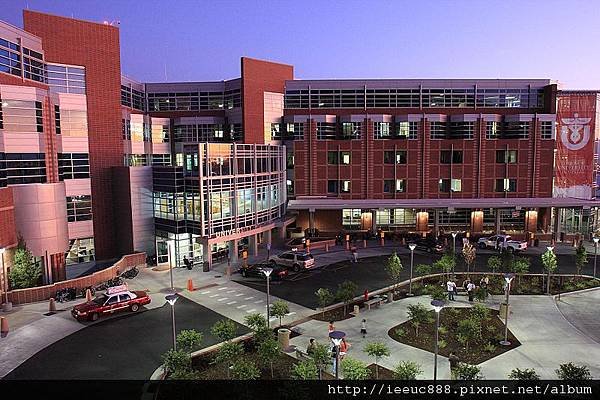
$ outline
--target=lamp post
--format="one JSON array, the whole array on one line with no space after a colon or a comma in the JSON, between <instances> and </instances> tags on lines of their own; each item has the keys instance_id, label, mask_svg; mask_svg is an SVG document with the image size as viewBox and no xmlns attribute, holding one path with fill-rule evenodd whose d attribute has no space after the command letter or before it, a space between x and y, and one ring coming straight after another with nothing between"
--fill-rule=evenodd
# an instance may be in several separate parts
<instances>
[{"instance_id":1,"label":"lamp post","mask_svg":"<svg viewBox=\"0 0 600 400\"><path fill-rule=\"evenodd\" d=\"M594 265L593 276L595 279L596 275L597 259L598 242L600 241L600 238L598 237L594 237L593 239L595 248L594 259Z\"/></svg>"},{"instance_id":2,"label":"lamp post","mask_svg":"<svg viewBox=\"0 0 600 400\"><path fill-rule=\"evenodd\" d=\"M340 347L342 340L345 336L346 335L344 332L340 331L333 331L329 333L329 337L330 337L336 349L336 359L335 376L336 380L339 379L339 374L340 352Z\"/></svg>"},{"instance_id":3,"label":"lamp post","mask_svg":"<svg viewBox=\"0 0 600 400\"><path fill-rule=\"evenodd\" d=\"M174 291L173 274L172 254L171 248L168 240L167 243L167 250L169 263L170 279L171 291L175 292Z\"/></svg>"},{"instance_id":4,"label":"lamp post","mask_svg":"<svg viewBox=\"0 0 600 400\"><path fill-rule=\"evenodd\" d=\"M172 326L173 346L173 350L176 351L176 334L175 317L175 313L174 306L178 298L177 294L173 293L166 296L165 297L165 298L170 305L171 306Z\"/></svg>"},{"instance_id":5,"label":"lamp post","mask_svg":"<svg viewBox=\"0 0 600 400\"><path fill-rule=\"evenodd\" d=\"M438 352L439 330L439 316L442 309L444 305L444 302L440 300L434 300L430 303L433 306L436 313L436 319L435 342L435 346L434 367L434 371L433 380L436 381L437 379L437 364Z\"/></svg>"},{"instance_id":6,"label":"lamp post","mask_svg":"<svg viewBox=\"0 0 600 400\"><path fill-rule=\"evenodd\" d=\"M452 232L453 242L453 255L456 255L456 240L457 232Z\"/></svg>"},{"instance_id":7,"label":"lamp post","mask_svg":"<svg viewBox=\"0 0 600 400\"><path fill-rule=\"evenodd\" d=\"M505 333L504 340L500 341L500 344L504 346L509 346L512 344L511 343L508 339L508 325L509 303L509 297L511 281L515 278L513 273L508 273L504 275L504 278L506 282L506 301L505 324Z\"/></svg>"},{"instance_id":8,"label":"lamp post","mask_svg":"<svg viewBox=\"0 0 600 400\"><path fill-rule=\"evenodd\" d=\"M548 269L547 287L547 294L550 295L550 291L551 283L550 285L551 275L551 271L549 267ZM547 246L547 250L553 253L554 247L555 246Z\"/></svg>"},{"instance_id":9,"label":"lamp post","mask_svg":"<svg viewBox=\"0 0 600 400\"><path fill-rule=\"evenodd\" d=\"M408 296L413 296L412 291L412 285L413 271L414 251L416 247L416 243L412 243L408 245L411 252L410 274L409 283L409 291Z\"/></svg>"},{"instance_id":10,"label":"lamp post","mask_svg":"<svg viewBox=\"0 0 600 400\"><path fill-rule=\"evenodd\" d=\"M262 269L263 274L266 276L267 282L267 299L266 303L267 311L267 327L270 328L270 276L273 271L273 269L268 267Z\"/></svg>"}]
</instances>

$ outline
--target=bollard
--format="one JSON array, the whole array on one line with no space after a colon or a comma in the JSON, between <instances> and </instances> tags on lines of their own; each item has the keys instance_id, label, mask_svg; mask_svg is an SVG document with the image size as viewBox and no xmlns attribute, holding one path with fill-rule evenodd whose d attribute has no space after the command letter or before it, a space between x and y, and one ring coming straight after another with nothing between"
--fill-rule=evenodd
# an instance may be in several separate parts
<instances>
[{"instance_id":1,"label":"bollard","mask_svg":"<svg viewBox=\"0 0 600 400\"><path fill-rule=\"evenodd\" d=\"M192 279L188 279L187 284L187 289L188 291L192 291L196 290L194 288Z\"/></svg>"},{"instance_id":2,"label":"bollard","mask_svg":"<svg viewBox=\"0 0 600 400\"><path fill-rule=\"evenodd\" d=\"M3 337L7 335L9 331L8 321L7 318L3 317L0 317L0 333L2 336Z\"/></svg>"},{"instance_id":3,"label":"bollard","mask_svg":"<svg viewBox=\"0 0 600 400\"><path fill-rule=\"evenodd\" d=\"M86 291L86 301L88 301L88 302L92 300L92 296L91 291L89 288Z\"/></svg>"},{"instance_id":4,"label":"bollard","mask_svg":"<svg viewBox=\"0 0 600 400\"><path fill-rule=\"evenodd\" d=\"M54 298L50 298L49 301L49 312L52 313L56 312L56 307L55 300Z\"/></svg>"},{"instance_id":5,"label":"bollard","mask_svg":"<svg viewBox=\"0 0 600 400\"><path fill-rule=\"evenodd\" d=\"M353 313L355 316L358 316L360 311L360 307L358 305L354 305L353 309L354 310Z\"/></svg>"},{"instance_id":6,"label":"bollard","mask_svg":"<svg viewBox=\"0 0 600 400\"><path fill-rule=\"evenodd\" d=\"M329 252L329 245L327 242L325 245L325 251L328 252Z\"/></svg>"},{"instance_id":7,"label":"bollard","mask_svg":"<svg viewBox=\"0 0 600 400\"><path fill-rule=\"evenodd\" d=\"M365 239L363 239L363 248L366 248L367 246L367 240Z\"/></svg>"}]
</instances>

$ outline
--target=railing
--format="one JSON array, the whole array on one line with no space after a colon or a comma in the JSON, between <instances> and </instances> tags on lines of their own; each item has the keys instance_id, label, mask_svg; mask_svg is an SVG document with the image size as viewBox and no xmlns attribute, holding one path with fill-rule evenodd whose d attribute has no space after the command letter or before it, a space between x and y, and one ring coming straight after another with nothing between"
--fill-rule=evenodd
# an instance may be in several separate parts
<instances>
[{"instance_id":1,"label":"railing","mask_svg":"<svg viewBox=\"0 0 600 400\"><path fill-rule=\"evenodd\" d=\"M124 256L112 266L87 276L59 282L49 285L23 289L12 290L8 292L8 299L14 304L23 304L47 300L55 296L57 290L74 287L79 291L89 286L94 286L113 278L131 267L145 265L146 261L146 253L137 253Z\"/></svg>"}]
</instances>

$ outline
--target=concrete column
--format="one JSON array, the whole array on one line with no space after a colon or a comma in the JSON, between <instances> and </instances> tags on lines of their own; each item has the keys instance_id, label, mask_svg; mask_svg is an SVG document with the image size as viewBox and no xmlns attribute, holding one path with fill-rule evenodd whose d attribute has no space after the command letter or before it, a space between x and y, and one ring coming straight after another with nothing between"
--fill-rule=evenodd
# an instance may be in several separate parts
<instances>
[{"instance_id":1,"label":"concrete column","mask_svg":"<svg viewBox=\"0 0 600 400\"><path fill-rule=\"evenodd\" d=\"M475 210L471 212L471 231L474 233L479 233L483 231L483 211L477 210Z\"/></svg>"},{"instance_id":2,"label":"concrete column","mask_svg":"<svg viewBox=\"0 0 600 400\"><path fill-rule=\"evenodd\" d=\"M378 229L377 224L377 210L373 210L371 211L372 215L372 228L374 232L377 232Z\"/></svg>"},{"instance_id":3,"label":"concrete column","mask_svg":"<svg viewBox=\"0 0 600 400\"><path fill-rule=\"evenodd\" d=\"M268 245L272 244L272 233L270 229L269 230L264 232L263 235L263 241L266 247L267 244Z\"/></svg>"},{"instance_id":4,"label":"concrete column","mask_svg":"<svg viewBox=\"0 0 600 400\"><path fill-rule=\"evenodd\" d=\"M212 269L212 255L211 246L206 243L201 243L202 253L203 257L203 261L208 263L209 270L210 269Z\"/></svg>"},{"instance_id":5,"label":"concrete column","mask_svg":"<svg viewBox=\"0 0 600 400\"><path fill-rule=\"evenodd\" d=\"M309 232L314 233L315 225L315 209L309 209Z\"/></svg>"},{"instance_id":6,"label":"concrete column","mask_svg":"<svg viewBox=\"0 0 600 400\"><path fill-rule=\"evenodd\" d=\"M254 256L258 255L258 242L259 242L258 238L258 234L255 234L248 237L249 247L249 254L250 256Z\"/></svg>"},{"instance_id":7,"label":"concrete column","mask_svg":"<svg viewBox=\"0 0 600 400\"><path fill-rule=\"evenodd\" d=\"M500 233L500 209L496 209L495 212L495 228L496 234Z\"/></svg>"},{"instance_id":8,"label":"concrete column","mask_svg":"<svg viewBox=\"0 0 600 400\"><path fill-rule=\"evenodd\" d=\"M554 211L553 215L554 221L553 219L554 233L554 239L556 242L561 240L561 235L560 237L561 230L561 226L560 222L561 216L561 208L555 208Z\"/></svg>"},{"instance_id":9,"label":"concrete column","mask_svg":"<svg viewBox=\"0 0 600 400\"><path fill-rule=\"evenodd\" d=\"M438 209L434 209L434 233L436 238L439 237L440 232L439 229L439 211Z\"/></svg>"},{"instance_id":10,"label":"concrete column","mask_svg":"<svg viewBox=\"0 0 600 400\"><path fill-rule=\"evenodd\" d=\"M232 265L238 262L238 247L237 240L230 240L232 241L228 241L228 247L230 260Z\"/></svg>"}]
</instances>

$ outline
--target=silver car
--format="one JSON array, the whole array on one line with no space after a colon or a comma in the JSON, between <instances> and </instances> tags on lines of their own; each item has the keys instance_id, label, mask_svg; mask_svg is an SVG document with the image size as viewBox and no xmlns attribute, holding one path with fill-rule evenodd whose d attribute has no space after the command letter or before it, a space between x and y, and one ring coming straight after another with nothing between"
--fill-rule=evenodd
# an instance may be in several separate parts
<instances>
[{"instance_id":1,"label":"silver car","mask_svg":"<svg viewBox=\"0 0 600 400\"><path fill-rule=\"evenodd\" d=\"M297 252L289 251L276 255L272 255L269 259L270 263L283 266L296 272L309 269L315 266L315 261L313 255L305 252Z\"/></svg>"}]
</instances>

